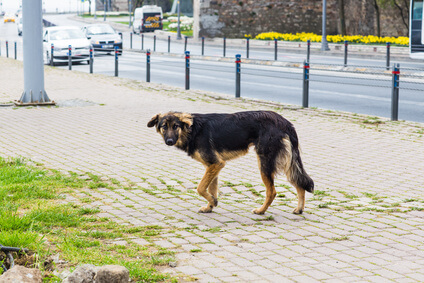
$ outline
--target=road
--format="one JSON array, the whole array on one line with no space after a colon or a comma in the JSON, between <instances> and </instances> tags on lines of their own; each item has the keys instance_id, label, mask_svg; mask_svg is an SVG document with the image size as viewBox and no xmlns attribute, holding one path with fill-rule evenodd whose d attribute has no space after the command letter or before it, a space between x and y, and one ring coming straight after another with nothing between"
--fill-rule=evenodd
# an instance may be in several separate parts
<instances>
[{"instance_id":1,"label":"road","mask_svg":"<svg viewBox=\"0 0 424 283\"><path fill-rule=\"evenodd\" d=\"M379 76L371 74L366 75L314 70L314 63L340 64L343 59L339 57L317 55L311 59L311 73L309 106L333 110L338 110L366 114L372 116L390 117L391 109L391 75ZM242 64L241 91L242 96L298 105L302 104L302 68L286 68L273 66ZM191 59L190 88L215 92L234 96L235 90L235 68L234 63ZM184 59L180 57L153 54L151 58L151 81L180 87L184 87L185 81ZM406 78L401 77L399 111L399 119L424 122L424 84L409 84L405 82ZM123 56L119 56L119 76L145 81L146 59L144 53L125 50ZM15 24L6 24L0 23L0 37L2 49L2 56L6 56L4 42L6 38L11 42L18 41L18 59L22 60L22 38L17 36ZM94 62L94 72L114 76L114 56L108 55L97 55ZM350 58L348 63L360 66L385 66L385 60L372 59ZM70 19L62 15L48 15L47 19L59 25L75 25L80 26L84 24ZM288 54L281 51L278 55L278 61L293 62L301 63L304 59L304 54L292 53ZM250 51L250 58L267 59L273 58L273 49L265 48L261 50L257 48ZM205 54L212 56L222 56L222 46L205 46ZM171 45L171 53L183 54L184 49L183 41L178 42L174 40ZM423 68L423 63L409 60L400 62L402 68ZM156 45L156 51L166 53L168 49L167 41L157 40ZM153 49L152 34L147 34L144 39L144 48ZM245 54L236 47L229 47L226 51L227 57L233 57L237 53ZM89 67L84 64L75 64L72 69L88 73ZM202 54L200 45L189 45L192 55ZM137 50L141 49L141 40L139 36L134 36L133 48ZM129 33L124 33L124 46L129 47ZM9 56L13 57L12 46ZM68 68L65 64L58 68ZM385 68L375 69L381 72Z\"/></svg>"}]
</instances>

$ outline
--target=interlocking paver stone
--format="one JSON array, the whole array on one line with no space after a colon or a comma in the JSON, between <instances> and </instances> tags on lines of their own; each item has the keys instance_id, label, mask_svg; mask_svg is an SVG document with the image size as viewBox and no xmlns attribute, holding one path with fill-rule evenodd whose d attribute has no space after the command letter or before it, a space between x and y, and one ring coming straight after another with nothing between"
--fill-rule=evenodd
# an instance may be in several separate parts
<instances>
[{"instance_id":1,"label":"interlocking paver stone","mask_svg":"<svg viewBox=\"0 0 424 283\"><path fill-rule=\"evenodd\" d=\"M424 149L423 124L408 122L392 122L382 119L383 123L375 125L363 123L369 117L347 113L316 110L258 101L228 99L216 94L197 91L186 91L172 87L98 75L91 75L46 67L46 90L51 98L60 103L67 102L68 107L17 109L0 107L0 157L22 156L63 172L73 171L87 179L87 172L99 175L106 180L114 179L132 186L134 190L83 189L72 195L66 195L65 202L79 202L79 198L93 197L92 206L102 210L98 215L119 223L143 226L156 224L162 227L162 233L153 244L141 239L132 239L142 245L158 245L176 251L177 267L165 271L177 276L192 276L203 282L382 282L390 280L398 282L424 282L424 262L422 258L424 230ZM220 174L220 188L219 205L212 214L198 214L198 210L206 201L198 196L195 188L204 173L202 165L190 159L185 153L166 146L156 132L145 125L153 114L171 110L193 112L230 112L259 109L277 111L293 122L297 130L302 148L305 167L315 181L316 195L307 194L306 208L302 217L291 213L296 205L295 190L283 176L276 179L277 197L264 216L253 215L251 211L258 206L265 193L253 150L242 158L229 162ZM23 79L22 63L0 57L0 104L20 98Z\"/></svg>"}]
</instances>

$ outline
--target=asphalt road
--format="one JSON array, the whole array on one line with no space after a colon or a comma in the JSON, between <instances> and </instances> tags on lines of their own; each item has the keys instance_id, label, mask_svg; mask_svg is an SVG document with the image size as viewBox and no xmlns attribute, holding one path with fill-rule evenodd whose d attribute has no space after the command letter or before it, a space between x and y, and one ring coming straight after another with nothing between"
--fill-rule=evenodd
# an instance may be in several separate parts
<instances>
[{"instance_id":1,"label":"asphalt road","mask_svg":"<svg viewBox=\"0 0 424 283\"><path fill-rule=\"evenodd\" d=\"M369 74L343 73L331 71L318 71L311 67L311 73L309 106L333 110L339 110L365 114L372 116L390 117L391 109L391 75L377 75L372 73L382 71L383 68L370 70ZM302 68L287 68L264 65L254 65L242 64L241 87L241 96L299 105L302 103ZM216 92L234 96L235 92L235 63L191 59L190 88ZM401 77L399 111L399 119L424 122L424 83L422 79ZM159 55L153 54L151 58L151 82L185 87L185 63L183 57ZM146 81L146 59L144 53L125 51L119 58L119 76ZM22 38L17 36L16 25L0 23L0 44L2 48L2 56L5 56L5 39L18 42L18 59L22 60ZM101 54L95 57L94 66L94 72L114 76L114 56ZM361 66L385 66L385 60L354 58L350 58L349 63ZM62 15L51 16L47 19L59 25L75 25L80 26L84 23L71 20ZM281 52L278 56L279 61L295 62L302 63L305 55L295 53L289 54ZM267 59L273 58L273 50L267 49L256 49L250 51L250 58ZM330 64L341 64L342 59L338 57L325 56L321 55L311 59L312 65L323 62ZM222 46L208 46L204 49L206 55L222 56ZM171 53L183 54L184 49L183 41L178 43L173 41L171 47ZM155 49L160 52L167 52L168 48L167 41L157 40ZM408 60L400 64L405 67L423 68L423 63ZM154 49L151 34L145 36L144 48ZM85 64L75 64L72 69L89 73L89 67ZM200 45L188 45L192 51L192 55L201 54ZM235 53L244 53L232 47L227 50L226 55L234 58ZM141 41L139 36L134 36L133 49L140 49ZM124 33L124 49L129 47L129 34ZM410 84L405 81L414 79L421 84ZM13 57L13 50L11 46L9 56ZM58 68L67 68L67 65L63 65Z\"/></svg>"}]
</instances>

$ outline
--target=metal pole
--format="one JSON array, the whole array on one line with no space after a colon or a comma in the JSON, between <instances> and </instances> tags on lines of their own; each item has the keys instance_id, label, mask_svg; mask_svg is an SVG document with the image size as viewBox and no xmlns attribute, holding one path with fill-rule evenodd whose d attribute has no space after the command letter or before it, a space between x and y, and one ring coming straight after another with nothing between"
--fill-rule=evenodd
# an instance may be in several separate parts
<instances>
[{"instance_id":1,"label":"metal pole","mask_svg":"<svg viewBox=\"0 0 424 283\"><path fill-rule=\"evenodd\" d=\"M309 40L307 40L307 58L306 60L309 64L310 60L310 51L311 41Z\"/></svg>"},{"instance_id":2,"label":"metal pole","mask_svg":"<svg viewBox=\"0 0 424 283\"><path fill-rule=\"evenodd\" d=\"M310 67L309 62L305 61L304 60L303 83L303 92L302 103L302 107L303 107L307 108L309 105L309 69Z\"/></svg>"},{"instance_id":3,"label":"metal pole","mask_svg":"<svg viewBox=\"0 0 424 283\"><path fill-rule=\"evenodd\" d=\"M386 70L389 70L390 68L390 42L387 42L386 45L387 50L386 53Z\"/></svg>"},{"instance_id":4,"label":"metal pole","mask_svg":"<svg viewBox=\"0 0 424 283\"><path fill-rule=\"evenodd\" d=\"M43 51L42 26L42 0L22 0L23 38L24 77L24 90L21 97L17 103L17 105L38 104L54 104L47 95L44 88L44 74Z\"/></svg>"},{"instance_id":5,"label":"metal pole","mask_svg":"<svg viewBox=\"0 0 424 283\"><path fill-rule=\"evenodd\" d=\"M50 59L50 65L53 66L54 66L54 44L51 44L51 48Z\"/></svg>"},{"instance_id":6,"label":"metal pole","mask_svg":"<svg viewBox=\"0 0 424 283\"><path fill-rule=\"evenodd\" d=\"M153 39L154 43L153 50L155 53L156 49L156 35L154 35Z\"/></svg>"},{"instance_id":7,"label":"metal pole","mask_svg":"<svg viewBox=\"0 0 424 283\"><path fill-rule=\"evenodd\" d=\"M326 0L323 0L323 6L322 11L323 9L322 18L322 39L321 50L324 51L329 51L328 43L326 37L326 4Z\"/></svg>"},{"instance_id":8,"label":"metal pole","mask_svg":"<svg viewBox=\"0 0 424 283\"><path fill-rule=\"evenodd\" d=\"M141 34L141 50L144 50L144 34Z\"/></svg>"},{"instance_id":9,"label":"metal pole","mask_svg":"<svg viewBox=\"0 0 424 283\"><path fill-rule=\"evenodd\" d=\"M246 58L249 58L249 43L250 39L248 37L246 40Z\"/></svg>"},{"instance_id":10,"label":"metal pole","mask_svg":"<svg viewBox=\"0 0 424 283\"><path fill-rule=\"evenodd\" d=\"M133 34L134 33L130 32L130 49L134 48L132 47L133 45Z\"/></svg>"},{"instance_id":11,"label":"metal pole","mask_svg":"<svg viewBox=\"0 0 424 283\"><path fill-rule=\"evenodd\" d=\"M185 36L184 50L185 53L187 50L187 44L188 38L189 37Z\"/></svg>"},{"instance_id":12,"label":"metal pole","mask_svg":"<svg viewBox=\"0 0 424 283\"><path fill-rule=\"evenodd\" d=\"M132 16L131 17L132 7L132 0L128 0L129 14L129 28L131 28Z\"/></svg>"},{"instance_id":13,"label":"metal pole","mask_svg":"<svg viewBox=\"0 0 424 283\"><path fill-rule=\"evenodd\" d=\"M273 53L275 53L274 58L275 62L277 59L278 46L278 42L277 39L274 39L275 48L275 52Z\"/></svg>"},{"instance_id":14,"label":"metal pole","mask_svg":"<svg viewBox=\"0 0 424 283\"><path fill-rule=\"evenodd\" d=\"M168 36L168 53L170 53L170 46L171 40L171 36Z\"/></svg>"},{"instance_id":15,"label":"metal pole","mask_svg":"<svg viewBox=\"0 0 424 283\"><path fill-rule=\"evenodd\" d=\"M344 67L347 67L347 63L348 51L348 41L346 41L348 40L344 41Z\"/></svg>"},{"instance_id":16,"label":"metal pole","mask_svg":"<svg viewBox=\"0 0 424 283\"><path fill-rule=\"evenodd\" d=\"M204 56L204 39L206 38L202 37L202 54L201 52L202 56Z\"/></svg>"},{"instance_id":17,"label":"metal pole","mask_svg":"<svg viewBox=\"0 0 424 283\"><path fill-rule=\"evenodd\" d=\"M178 40L182 39L181 35L180 24L180 0L178 0L177 3L178 12L176 13L178 13L177 28L177 38Z\"/></svg>"},{"instance_id":18,"label":"metal pole","mask_svg":"<svg viewBox=\"0 0 424 283\"><path fill-rule=\"evenodd\" d=\"M106 21L106 9L107 11L106 4L106 0L103 0L104 8L104 19L102 20Z\"/></svg>"},{"instance_id":19,"label":"metal pole","mask_svg":"<svg viewBox=\"0 0 424 283\"><path fill-rule=\"evenodd\" d=\"M15 40L14 45L14 58L16 61L17 57L17 43Z\"/></svg>"},{"instance_id":20,"label":"metal pole","mask_svg":"<svg viewBox=\"0 0 424 283\"><path fill-rule=\"evenodd\" d=\"M90 73L93 73L93 62L94 64L93 60L94 62L93 57L93 50L91 46L90 49L90 64L89 62L90 68Z\"/></svg>"},{"instance_id":21,"label":"metal pole","mask_svg":"<svg viewBox=\"0 0 424 283\"><path fill-rule=\"evenodd\" d=\"M392 94L391 115L391 119L392 121L396 121L398 120L399 100L399 91L400 71L399 64L395 64L393 65L392 78Z\"/></svg>"},{"instance_id":22,"label":"metal pole","mask_svg":"<svg viewBox=\"0 0 424 283\"><path fill-rule=\"evenodd\" d=\"M151 52L150 54L150 49L148 49L146 53L146 82L150 82L150 58Z\"/></svg>"},{"instance_id":23,"label":"metal pole","mask_svg":"<svg viewBox=\"0 0 424 283\"><path fill-rule=\"evenodd\" d=\"M97 17L97 1L95 1L94 6L94 18L96 21Z\"/></svg>"},{"instance_id":24,"label":"metal pole","mask_svg":"<svg viewBox=\"0 0 424 283\"><path fill-rule=\"evenodd\" d=\"M242 55L238 54L236 56L235 54L236 61L235 59L236 67L236 79L235 92L235 96L236 98L240 98L241 88L241 56Z\"/></svg>"},{"instance_id":25,"label":"metal pole","mask_svg":"<svg viewBox=\"0 0 424 283\"><path fill-rule=\"evenodd\" d=\"M6 57L9 58L9 54L8 41L6 41Z\"/></svg>"},{"instance_id":26,"label":"metal pole","mask_svg":"<svg viewBox=\"0 0 424 283\"><path fill-rule=\"evenodd\" d=\"M69 45L68 50L68 69L71 70L72 70L72 49L71 45Z\"/></svg>"},{"instance_id":27,"label":"metal pole","mask_svg":"<svg viewBox=\"0 0 424 283\"><path fill-rule=\"evenodd\" d=\"M189 51L185 51L185 59L186 63L185 70L186 71L185 78L185 89L188 90L190 89L190 53Z\"/></svg>"},{"instance_id":28,"label":"metal pole","mask_svg":"<svg viewBox=\"0 0 424 283\"><path fill-rule=\"evenodd\" d=\"M226 57L226 39L224 36L223 41L223 57Z\"/></svg>"},{"instance_id":29,"label":"metal pole","mask_svg":"<svg viewBox=\"0 0 424 283\"><path fill-rule=\"evenodd\" d=\"M114 50L115 48L115 77L118 77L118 46L115 46Z\"/></svg>"}]
</instances>

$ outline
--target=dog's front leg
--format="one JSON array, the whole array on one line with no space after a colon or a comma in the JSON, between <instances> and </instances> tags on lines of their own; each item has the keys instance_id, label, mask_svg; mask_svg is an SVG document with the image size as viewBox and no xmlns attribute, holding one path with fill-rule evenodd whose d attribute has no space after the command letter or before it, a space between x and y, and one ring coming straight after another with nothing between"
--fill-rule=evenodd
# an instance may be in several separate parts
<instances>
[{"instance_id":1,"label":"dog's front leg","mask_svg":"<svg viewBox=\"0 0 424 283\"><path fill-rule=\"evenodd\" d=\"M213 207L217 206L218 202L217 197L211 194L207 189L218 175L221 169L225 166L225 162L222 162L210 165L206 168L206 170L205 174L203 177L197 189L198 193L202 196L208 201L208 205L205 207L200 207L199 212L203 213L207 213L212 212ZM214 183L213 186L215 185Z\"/></svg>"}]
</instances>

